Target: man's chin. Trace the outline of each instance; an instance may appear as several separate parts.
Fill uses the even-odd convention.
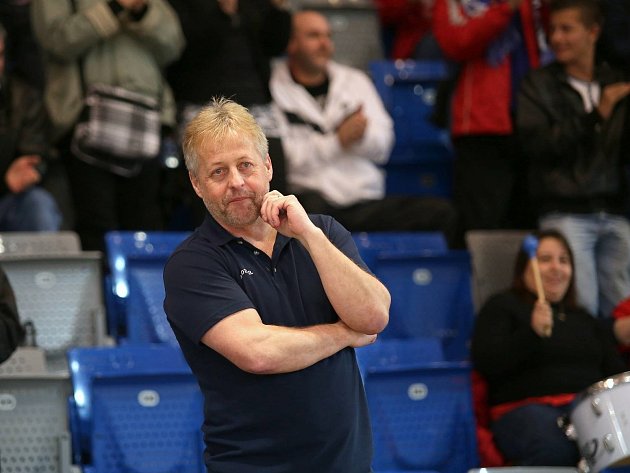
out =
[[[243,227],[248,226],[256,222],[260,215],[260,211],[254,208],[250,207],[246,209],[236,209],[225,210],[221,212],[220,219],[226,223],[231,226],[238,227]]]

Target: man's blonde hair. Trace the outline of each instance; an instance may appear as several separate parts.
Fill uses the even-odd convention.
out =
[[[199,163],[199,152],[205,150],[222,151],[227,144],[238,142],[247,142],[253,144],[263,160],[268,155],[268,141],[263,131],[247,108],[231,100],[221,97],[211,99],[210,103],[202,108],[198,114],[190,121],[185,130],[182,142],[182,147],[185,161],[187,168],[192,175],[197,175]]]

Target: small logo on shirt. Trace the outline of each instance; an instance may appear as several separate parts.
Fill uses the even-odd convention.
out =
[[[250,275],[250,276],[254,274],[253,273],[252,271],[246,269],[242,269],[240,273],[241,279],[242,279],[245,274]]]

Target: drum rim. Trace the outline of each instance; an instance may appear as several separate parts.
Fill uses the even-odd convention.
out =
[[[574,401],[575,403],[575,407],[584,399],[591,396],[614,388],[622,384],[630,383],[630,371],[625,371],[601,380],[591,385],[577,395]]]

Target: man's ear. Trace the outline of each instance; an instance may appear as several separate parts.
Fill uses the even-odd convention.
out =
[[[266,171],[268,175],[268,179],[270,182],[273,176],[273,168],[270,156],[271,155],[267,154],[264,160],[264,163]]]
[[[199,181],[196,175],[189,171],[188,173],[191,183],[196,194],[201,198],[203,198],[200,188]]]
[[[594,36],[594,42],[597,42],[601,34],[601,26],[596,24],[591,27],[591,30]]]

